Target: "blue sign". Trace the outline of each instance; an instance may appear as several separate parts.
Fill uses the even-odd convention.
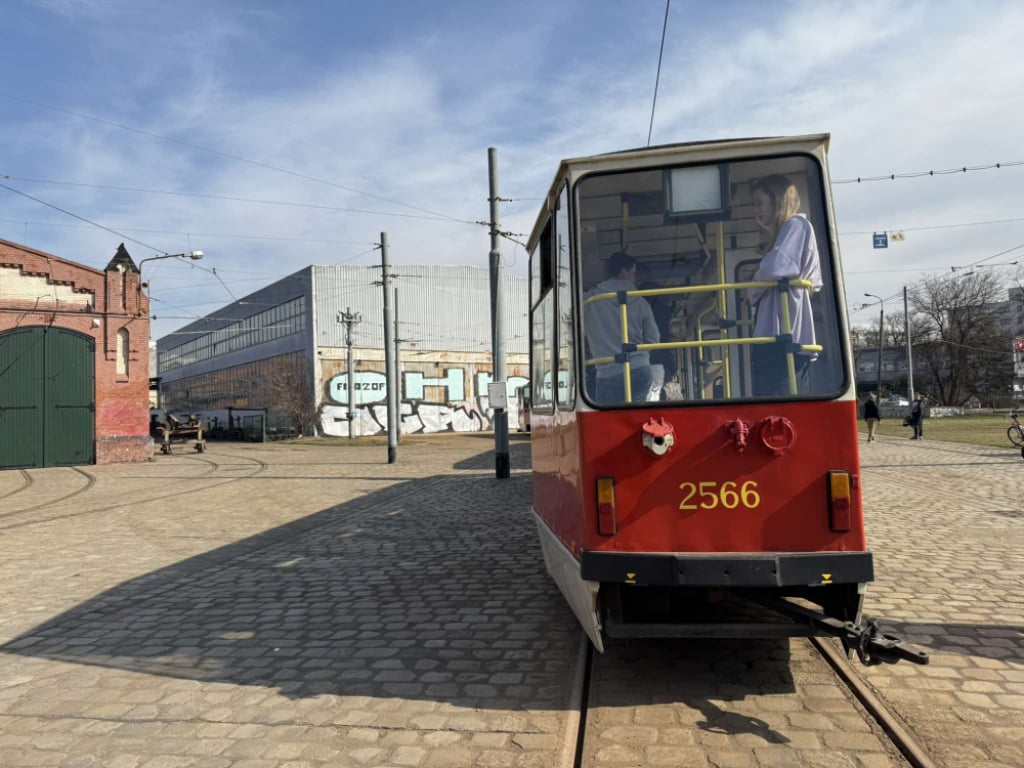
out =
[[[888,248],[888,236],[886,232],[880,233],[873,233],[873,247],[877,249],[880,248]]]

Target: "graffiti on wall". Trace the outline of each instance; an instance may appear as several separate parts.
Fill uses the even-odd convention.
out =
[[[443,376],[431,378],[420,372],[406,371],[401,378],[399,418],[401,431],[405,434],[443,432],[477,432],[491,429],[493,425],[493,412],[488,405],[487,388],[494,378],[489,371],[470,372],[462,368],[454,367],[445,369]],[[371,435],[385,433],[387,429],[386,377],[378,371],[357,371],[353,378],[354,416],[352,430],[354,435]],[[348,373],[333,376],[326,384],[327,401],[321,411],[321,430],[324,435],[349,436],[348,391]],[[507,381],[509,396],[509,424],[517,424],[518,412],[514,392],[529,381],[523,376],[508,376]],[[447,396],[444,400],[426,400],[426,387],[442,388]],[[473,378],[473,391],[479,394],[474,398],[466,399],[466,379]]]

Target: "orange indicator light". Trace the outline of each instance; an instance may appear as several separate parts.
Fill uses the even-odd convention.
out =
[[[617,516],[615,498],[614,478],[597,478],[598,533],[602,535],[611,536],[617,532]]]
[[[842,471],[832,471],[828,473],[829,479],[829,503],[830,525],[831,530],[835,532],[847,532],[851,530],[852,524],[852,512],[851,481],[849,473]]]

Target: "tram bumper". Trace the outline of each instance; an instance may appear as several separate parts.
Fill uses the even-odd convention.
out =
[[[863,584],[874,580],[873,559],[871,552],[756,553],[702,554],[609,552],[592,550],[583,552],[580,560],[581,576],[584,580],[642,586],[716,587],[732,588],[775,587],[814,587],[841,584]]]

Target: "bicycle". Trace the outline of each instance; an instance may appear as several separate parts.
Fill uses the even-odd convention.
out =
[[[1012,425],[1007,430],[1007,435],[1011,443],[1016,447],[1024,447],[1024,425],[1019,421],[1017,412],[1011,412],[1010,417],[1012,421]]]

